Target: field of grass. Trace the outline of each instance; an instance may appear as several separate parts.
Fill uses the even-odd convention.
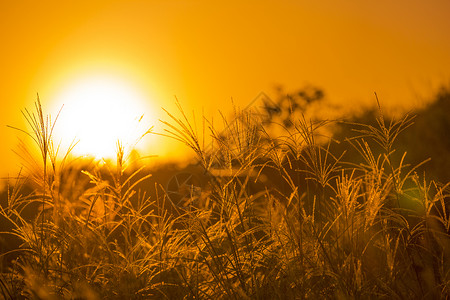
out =
[[[40,160],[30,159],[23,148],[22,155],[30,162],[19,179],[11,182],[0,210],[2,264],[0,278],[0,295],[6,299],[322,299],[448,299],[450,292],[450,233],[449,186],[432,181],[417,172],[416,166],[407,165],[408,156],[395,152],[397,137],[412,124],[413,118],[406,116],[392,121],[378,109],[374,125],[349,124],[353,129],[351,136],[336,140],[323,135],[330,122],[321,121],[313,122],[301,117],[281,125],[275,136],[251,111],[236,112],[233,120],[225,121],[226,131],[218,132],[207,120],[194,124],[183,112],[169,113],[166,135],[188,145],[197,156],[200,171],[191,173],[198,181],[178,182],[177,192],[157,180],[145,166],[129,163],[119,143],[116,162],[104,165],[59,159],[51,137],[52,125],[37,102],[34,112],[24,112],[30,126],[29,134],[40,150]],[[345,156],[347,149],[357,153],[357,158]],[[212,136],[213,144],[204,143],[205,136]]]

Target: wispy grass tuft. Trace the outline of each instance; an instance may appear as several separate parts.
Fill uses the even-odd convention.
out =
[[[396,138],[412,124],[413,117],[405,116],[397,120],[387,120],[380,106],[376,126],[353,123],[355,135],[341,141],[322,135],[321,128],[332,125],[330,121],[312,122],[304,117],[290,120],[289,126],[281,124],[285,136],[273,136],[270,124],[261,121],[256,114],[236,108],[232,120],[223,117],[225,131],[218,131],[211,122],[203,118],[201,129],[191,120],[177,101],[180,117],[167,112],[170,121],[163,121],[167,128],[164,134],[189,146],[199,159],[198,186],[189,188],[180,201],[173,201],[171,193],[163,188],[165,184],[152,176],[146,167],[128,163],[123,144],[117,143],[117,161],[102,166],[93,162],[68,161],[68,154],[61,161],[51,138],[55,124],[44,113],[38,98],[34,112],[23,112],[32,131],[21,130],[38,146],[40,159],[36,160],[30,150],[20,152],[29,163],[24,170],[34,182],[29,193],[25,176],[8,188],[7,200],[1,205],[0,216],[8,227],[0,232],[3,238],[17,243],[1,255],[3,262],[0,278],[0,292],[3,298],[88,299],[312,299],[329,298],[396,299],[413,298],[446,299],[450,292],[450,235],[449,186],[438,184],[416,174],[417,166],[409,166],[406,155],[394,155]],[[337,144],[355,149],[358,157],[348,157],[347,151],[337,152]],[[212,144],[207,145],[208,136],[212,137]]]

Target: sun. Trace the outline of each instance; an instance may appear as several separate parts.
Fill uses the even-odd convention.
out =
[[[149,118],[153,114],[149,104],[150,100],[145,98],[145,94],[129,82],[117,76],[102,74],[94,76],[89,76],[74,80],[63,86],[54,98],[52,102],[55,108],[61,109],[55,127],[53,135],[55,141],[67,149],[72,142],[77,143],[73,149],[72,154],[84,156],[91,156],[99,159],[103,158],[107,159],[116,157],[118,140],[128,150],[134,148],[144,133],[150,128]]]

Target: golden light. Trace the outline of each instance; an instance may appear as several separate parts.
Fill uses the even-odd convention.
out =
[[[137,87],[118,76],[99,74],[101,75],[90,76],[71,81],[61,89],[53,99],[53,115],[62,107],[54,132],[54,141],[61,144],[63,149],[68,149],[71,142],[77,142],[71,154],[92,156],[96,158],[115,158],[117,149],[117,144],[119,140],[128,151],[135,147],[143,134],[150,128],[149,120],[152,116],[149,101]]]

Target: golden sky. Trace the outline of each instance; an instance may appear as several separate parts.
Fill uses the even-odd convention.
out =
[[[17,143],[16,132],[5,125],[23,126],[20,110],[31,105],[38,92],[45,107],[53,108],[64,102],[56,95],[65,95],[79,80],[110,76],[136,90],[145,102],[148,120],[152,123],[163,117],[161,106],[173,112],[175,95],[188,110],[195,108],[200,114],[202,107],[208,112],[227,108],[231,98],[243,107],[262,91],[270,95],[275,85],[282,84],[289,91],[309,83],[323,88],[329,101],[352,104],[372,102],[374,90],[386,105],[414,105],[423,97],[427,97],[441,84],[450,83],[450,0],[315,1],[311,0],[285,1],[206,1],[200,0],[132,1],[1,1],[0,6],[0,63],[1,69],[0,92],[1,99],[0,158],[3,173],[16,170],[18,164],[12,151]],[[150,154],[159,154],[161,147],[152,144]]]

